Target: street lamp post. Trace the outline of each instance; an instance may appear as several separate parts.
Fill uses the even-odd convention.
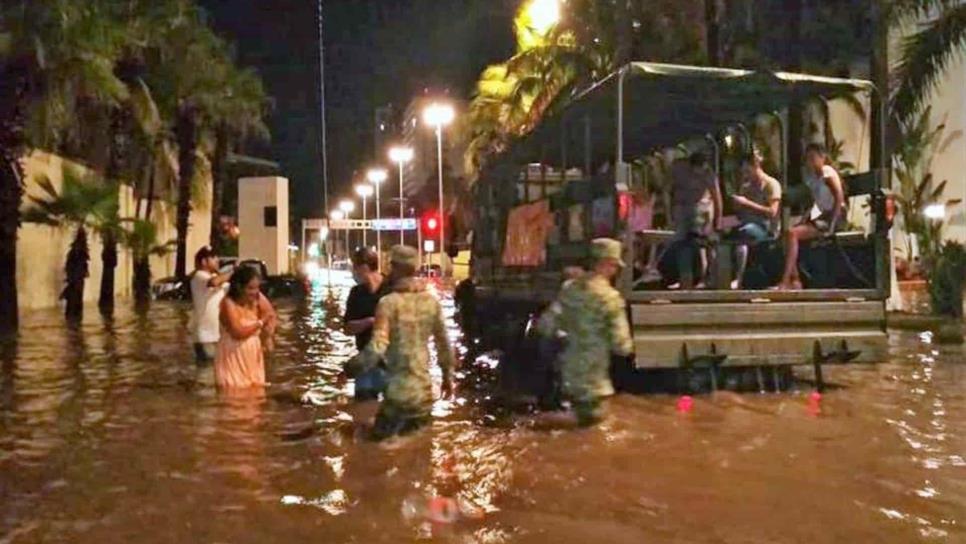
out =
[[[376,217],[377,221],[381,219],[380,185],[388,179],[388,173],[385,169],[379,168],[368,170],[367,179],[371,184],[375,186],[376,206]],[[378,260],[381,269],[381,256],[382,252],[381,235],[381,229],[376,229],[376,235],[377,239],[376,244]]]
[[[365,223],[368,219],[367,214],[367,199],[374,194],[372,185],[366,184],[360,184],[355,187],[357,195],[361,197],[363,202],[362,212],[363,210],[363,226],[362,230],[363,234],[363,247],[368,247],[367,242],[367,231]]]
[[[405,244],[405,237],[403,223],[405,215],[404,210],[405,199],[404,198],[404,164],[412,160],[414,153],[414,149],[407,147],[392,147],[389,152],[389,156],[392,161],[398,164],[399,176],[399,212],[400,228],[399,232],[400,238],[400,245]]]
[[[438,187],[440,224],[439,241],[440,266],[441,276],[444,272],[443,257],[445,234],[445,214],[443,188],[443,157],[442,138],[443,126],[450,124],[455,117],[455,112],[452,106],[438,103],[433,103],[424,110],[424,121],[429,125],[435,128],[437,141],[438,167]]]
[[[355,203],[350,200],[343,200],[340,204],[340,209],[343,213],[346,220],[350,220],[350,215],[355,209]],[[350,229],[346,227],[346,250],[347,258],[351,258],[350,239]]]

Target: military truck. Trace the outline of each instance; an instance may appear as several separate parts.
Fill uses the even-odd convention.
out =
[[[788,230],[796,213],[809,213],[808,192],[788,184],[792,170],[804,165],[790,163],[789,130],[789,111],[817,108],[829,123],[830,101],[869,102],[878,91],[871,82],[800,74],[634,62],[587,89],[496,158],[483,171],[476,187],[477,218],[472,240],[471,284],[458,290],[458,304],[485,349],[524,343],[528,324],[558,293],[566,267],[584,265],[591,239],[604,235],[625,241],[626,263],[641,263],[649,250],[667,276],[673,276],[673,231],[657,205],[651,207],[651,219],[638,220],[641,188],[654,175],[647,163],[684,145],[703,147],[719,175],[734,181],[734,157],[751,150],[755,139],[750,126],[772,123],[773,135],[758,138],[758,147],[770,146],[771,172],[785,188],[780,229]],[[735,243],[722,234],[703,241],[703,248],[715,255],[706,289],[669,289],[673,281],[636,282],[630,265],[617,284],[626,299],[636,348],[635,368],[681,370],[706,374],[714,388],[727,368],[749,369],[761,388],[778,387],[792,365],[811,365],[821,389],[822,365],[880,361],[887,343],[885,302],[890,293],[890,232],[893,209],[887,192],[889,176],[881,151],[878,165],[843,177],[847,197],[860,224],[804,245],[801,260],[805,289],[778,291],[765,289],[782,263],[782,236],[753,247],[748,271],[758,278],[740,291],[727,288]],[[854,132],[870,140],[869,119],[867,104]],[[529,356],[510,358],[508,364],[527,365]],[[835,140],[826,126],[816,137]],[[882,140],[860,145],[883,149]],[[842,142],[829,141],[834,150]]]

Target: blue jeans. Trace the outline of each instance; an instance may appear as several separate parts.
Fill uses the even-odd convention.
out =
[[[738,234],[741,239],[747,240],[753,242],[762,242],[769,239],[771,236],[767,228],[758,223],[745,223],[738,228]]]
[[[355,398],[358,400],[370,400],[378,398],[379,394],[385,391],[387,384],[386,370],[380,366],[376,367],[366,371],[355,378]]]

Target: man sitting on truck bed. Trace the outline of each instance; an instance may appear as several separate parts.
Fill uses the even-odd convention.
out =
[[[782,195],[781,185],[777,180],[765,173],[762,167],[762,157],[755,151],[741,158],[742,181],[738,194],[732,197],[740,223],[736,234],[741,241],[757,244],[774,237],[778,227],[778,220]],[[741,244],[736,247],[736,273],[731,285],[731,289],[740,289],[748,258],[749,244]]]
[[[676,161],[672,166],[672,216],[675,227],[674,242],[685,242],[690,248],[696,238],[706,237],[719,228],[722,215],[722,199],[718,178],[710,166],[707,158],[701,151],[692,154],[686,164],[682,161]],[[695,287],[690,268],[690,258],[678,258],[682,288],[689,289]],[[700,254],[701,266],[697,284],[701,287],[708,268],[708,258],[706,249],[701,249]],[[691,251],[684,251],[684,255],[691,256]]]
[[[559,332],[566,334],[564,351],[560,357],[563,394],[571,403],[577,425],[587,427],[601,420],[601,404],[604,398],[614,394],[614,390],[609,374],[611,355],[629,356],[634,350],[623,297],[611,284],[623,266],[621,243],[615,240],[603,238],[594,240],[591,245],[592,268],[590,272],[572,281],[563,288],[554,307],[542,315],[537,328],[542,336],[555,336]]]

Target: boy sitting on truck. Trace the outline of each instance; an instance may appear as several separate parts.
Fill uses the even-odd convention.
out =
[[[749,245],[763,242],[774,237],[777,230],[782,194],[781,185],[777,180],[765,173],[762,167],[762,159],[759,153],[756,151],[741,158],[742,183],[737,195],[732,197],[740,223],[736,233],[739,240],[747,243],[736,245],[736,273],[730,289],[740,289],[748,261]]]

